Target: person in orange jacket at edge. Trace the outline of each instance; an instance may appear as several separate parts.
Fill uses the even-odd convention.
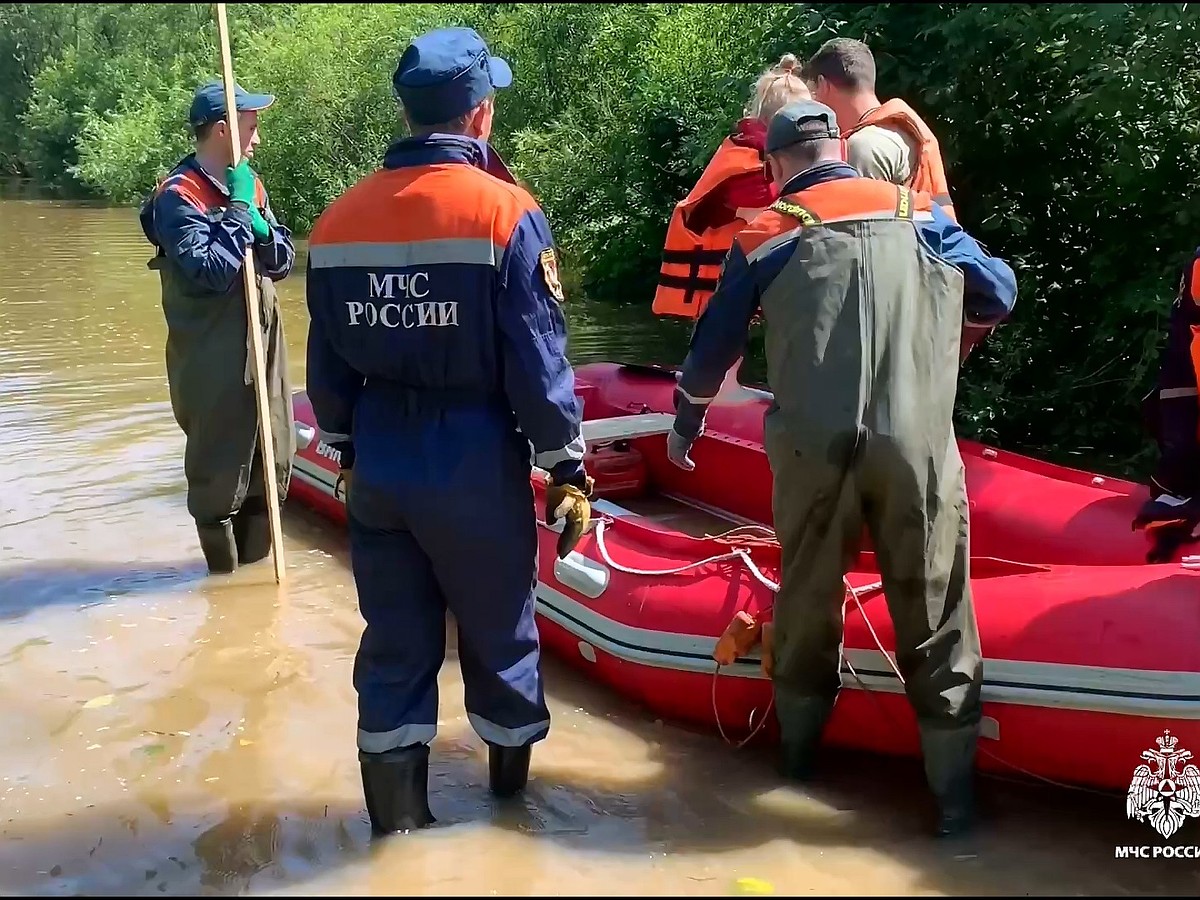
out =
[[[692,190],[674,207],[666,235],[658,284],[652,306],[653,313],[698,318],[716,286],[721,267],[736,234],[777,198],[776,188],[765,167],[764,148],[768,124],[777,111],[795,100],[810,99],[809,88],[799,75],[797,58],[789,53],[757,79],[744,115],[724,139]]]
[[[805,63],[801,73],[815,100],[834,110],[843,142],[844,159],[863,176],[886,181],[929,194],[953,222],[957,221],[938,141],[933,132],[909,104],[897,97],[881,103],[876,93],[876,65],[872,52],[864,42],[848,38],[834,38],[824,43]],[[964,323],[959,361],[965,361],[975,346],[992,331],[992,327]]]
[[[1157,386],[1143,400],[1146,425],[1158,444],[1159,460],[1151,480],[1151,495],[1132,521],[1133,530],[1145,530],[1153,540],[1147,555],[1147,563],[1169,562],[1183,546],[1200,539],[1200,373],[1200,247],[1184,267],[1176,295],[1170,311],[1166,339],[1161,355]]]
[[[381,168],[358,182],[324,211],[311,233],[306,298],[311,318],[307,354],[307,388],[322,439],[339,453],[346,495],[352,567],[365,626],[353,669],[358,702],[357,742],[364,794],[373,831],[387,833],[425,827],[435,821],[428,804],[428,762],[438,723],[438,673],[445,659],[446,609],[454,614],[468,723],[488,747],[490,789],[499,798],[517,795],[527,782],[533,744],[547,737],[550,726],[534,612],[538,544],[530,462],[549,472],[545,520],[587,524],[592,483],[583,466],[582,406],[566,354],[566,330],[555,245],[548,222],[534,199],[514,179],[490,145],[495,91],[512,84],[512,71],[471,28],[445,28],[419,35],[404,50],[392,81],[411,135],[388,148]]]

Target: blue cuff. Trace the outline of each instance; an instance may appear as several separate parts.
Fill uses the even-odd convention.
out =
[[[677,388],[674,393],[676,411],[673,426],[674,431],[687,440],[694,441],[702,430],[707,410],[707,405],[692,403],[685,398],[681,391]]]

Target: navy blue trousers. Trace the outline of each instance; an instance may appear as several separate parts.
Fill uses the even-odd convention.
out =
[[[355,660],[353,678],[358,697],[358,748],[368,753],[431,742],[436,735],[438,716],[438,673],[445,660],[447,609],[458,628],[458,653],[469,723],[484,741],[504,746],[522,746],[545,738],[550,724],[541,674],[540,645],[534,617],[537,549],[537,530],[528,462],[490,441],[482,441],[500,454],[479,446],[453,451],[454,460],[424,458],[425,473],[409,470],[403,478],[379,470],[358,456],[348,510],[352,565],[365,628]]]

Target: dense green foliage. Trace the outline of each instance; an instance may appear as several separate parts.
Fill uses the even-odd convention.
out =
[[[280,216],[301,234],[330,199],[374,166],[398,127],[389,76],[407,38],[434,24],[472,24],[513,64],[517,83],[501,97],[494,143],[542,201],[564,250],[567,275],[594,299],[648,303],[671,205],[686,193],[746,101],[752,80],[785,50],[804,57],[834,34],[865,38],[878,56],[880,97],[904,96],[938,132],[961,222],[1017,269],[1021,293],[1015,318],[972,357],[962,378],[961,432],[1064,459],[1078,450],[1092,465],[1143,472],[1149,448],[1138,423],[1138,400],[1152,382],[1164,319],[1183,262],[1200,239],[1200,211],[1189,191],[1200,173],[1196,110],[1200,17],[1184,4],[746,4],[236,4],[230,8],[236,70],[243,85],[276,93],[281,101],[263,120],[257,160]],[[0,167],[123,203],[136,201],[188,149],[185,110],[195,84],[220,74],[211,5],[0,4],[0,78],[11,87],[0,100]]]

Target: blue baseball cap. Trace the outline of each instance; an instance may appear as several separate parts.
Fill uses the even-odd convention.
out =
[[[414,39],[404,51],[393,77],[393,86],[407,113],[414,123],[425,125],[445,122],[467,113],[496,89],[508,87],[512,82],[512,70],[506,61],[489,53],[487,45],[475,30],[463,27],[451,27],[428,32]]]
[[[224,120],[226,116],[226,108],[224,86],[221,81],[213,81],[199,87],[194,96],[189,115],[189,122],[193,128],[212,122]],[[238,111],[261,110],[271,106],[275,100],[274,95],[263,93],[248,93],[235,83],[234,93],[235,107]]]
[[[799,100],[786,105],[776,113],[769,124],[764,151],[769,154],[799,142],[838,139],[840,134],[835,113],[830,107],[813,100]]]

